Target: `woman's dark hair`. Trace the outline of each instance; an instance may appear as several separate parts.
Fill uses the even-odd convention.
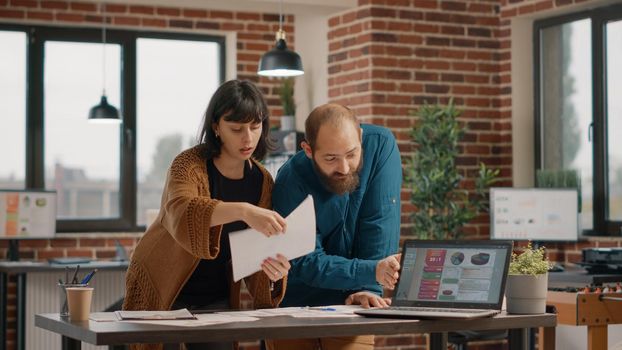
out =
[[[271,150],[273,146],[268,136],[269,130],[269,112],[265,101],[261,92],[252,82],[239,80],[231,80],[222,84],[216,91],[212,97],[208,105],[204,115],[203,122],[199,136],[199,144],[203,146],[206,157],[210,159],[220,155],[222,142],[217,138],[212,126],[222,118],[230,122],[247,123],[251,122],[256,123],[262,122],[262,132],[256,148],[252,155],[257,160],[263,160],[268,150]]]

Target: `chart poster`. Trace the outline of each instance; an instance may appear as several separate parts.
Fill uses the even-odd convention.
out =
[[[0,191],[0,238],[46,238],[53,237],[55,233],[56,215],[56,192],[7,191]]]

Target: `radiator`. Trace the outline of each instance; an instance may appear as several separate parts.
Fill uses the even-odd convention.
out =
[[[34,315],[41,313],[59,313],[60,288],[57,286],[59,278],[65,279],[64,272],[48,272],[46,273],[28,273],[26,279],[26,293],[25,350],[52,350],[61,349],[61,336],[55,333],[35,327],[34,322]],[[89,285],[94,288],[91,312],[102,311],[123,297],[125,288],[125,271],[111,271],[99,270]],[[88,350],[101,349],[108,349],[108,346],[96,346],[82,342],[82,349]]]

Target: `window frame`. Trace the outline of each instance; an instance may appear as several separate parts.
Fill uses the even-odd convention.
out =
[[[609,198],[607,172],[608,157],[607,144],[607,123],[608,117],[606,109],[607,95],[606,82],[606,26],[609,21],[616,20],[622,20],[622,4],[617,4],[534,21],[533,26],[533,60],[534,104],[535,170],[543,169],[542,156],[543,149],[542,145],[541,86],[541,48],[540,31],[549,27],[556,26],[583,19],[591,19],[592,57],[592,122],[589,129],[591,131],[589,136],[592,143],[593,197],[593,228],[582,232],[586,236],[622,236],[622,221],[613,221],[608,219],[608,208]]]
[[[136,121],[137,115],[137,66],[137,39],[146,38],[201,41],[215,43],[219,46],[219,84],[224,81],[226,69],[226,39],[224,35],[193,34],[180,32],[132,31],[106,28],[106,42],[121,45],[121,107],[123,122],[120,128],[120,138],[119,211],[120,216],[116,218],[70,219],[57,219],[57,232],[112,232],[119,231],[128,232],[145,230],[145,226],[136,223],[137,191]],[[26,132],[25,189],[34,190],[45,188],[44,131],[44,46],[46,41],[56,41],[102,43],[102,29],[78,27],[65,28],[49,26],[5,24],[0,23],[0,30],[25,32],[28,39],[27,52]]]

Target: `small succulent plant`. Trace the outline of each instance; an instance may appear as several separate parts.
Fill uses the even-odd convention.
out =
[[[547,273],[551,265],[550,261],[545,256],[545,247],[543,246],[536,249],[533,248],[530,241],[524,251],[519,255],[515,253],[512,254],[509,270],[509,274],[520,275],[538,275]]]

